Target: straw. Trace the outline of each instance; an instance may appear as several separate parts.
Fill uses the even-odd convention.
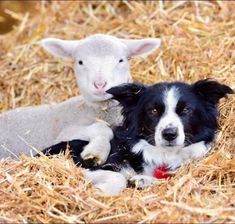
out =
[[[65,39],[79,39],[98,32],[110,34],[123,38],[161,37],[162,41],[162,47],[146,59],[132,59],[131,64],[133,79],[149,84],[159,81],[179,80],[191,83],[199,79],[211,77],[235,89],[235,25],[234,2],[219,1],[199,2],[150,1],[146,2],[136,1],[106,1],[96,2],[92,1],[76,2],[69,1],[63,2],[43,2],[34,3],[35,11],[26,13],[6,12],[20,22],[10,33],[0,36],[0,110],[5,111],[12,108],[47,103],[59,102],[79,94],[74,75],[72,63],[56,59],[47,53],[40,47],[39,42],[43,37],[55,37]],[[68,223],[99,222],[105,223],[136,222],[144,223],[155,222],[191,222],[235,222],[235,162],[234,158],[235,148],[235,98],[231,96],[221,101],[219,106],[221,114],[219,120],[220,128],[217,134],[216,144],[205,158],[184,165],[177,172],[175,177],[143,190],[128,188],[115,197],[103,196],[84,178],[82,169],[76,167],[68,156],[60,155],[48,158],[43,156],[38,158],[21,156],[19,161],[7,159],[0,161],[0,222],[13,223],[17,222]]]

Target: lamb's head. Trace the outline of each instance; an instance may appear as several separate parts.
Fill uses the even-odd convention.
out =
[[[129,64],[128,60],[133,57],[146,56],[160,46],[160,39],[156,38],[149,38],[137,40],[126,40],[103,34],[96,34],[81,40],[63,40],[52,38],[47,38],[42,40],[42,46],[54,56],[70,60],[74,60],[75,64],[75,73],[78,85],[81,93],[88,101],[92,102],[103,101],[111,98],[111,95],[105,92],[109,89],[120,84],[130,82],[131,78],[129,70]]]

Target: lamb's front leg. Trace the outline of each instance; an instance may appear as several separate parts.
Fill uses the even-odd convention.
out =
[[[62,142],[70,141],[78,139],[80,140],[89,141],[89,144],[84,147],[84,149],[81,154],[80,154],[83,160],[90,160],[86,162],[92,162],[93,165],[98,165],[103,164],[106,160],[109,154],[111,148],[110,143],[110,142],[113,137],[113,132],[111,128],[105,123],[100,122],[96,122],[91,125],[87,126],[84,126],[72,125],[65,128],[63,130],[56,139],[54,143],[55,144]]]
[[[104,163],[107,159],[108,156],[110,152],[111,147],[110,142],[113,137],[113,132],[111,128],[109,127],[104,123],[103,123],[98,122],[91,125],[86,128],[86,131],[89,137],[89,144],[86,146],[81,154],[82,159],[91,161],[94,165],[100,165]]]

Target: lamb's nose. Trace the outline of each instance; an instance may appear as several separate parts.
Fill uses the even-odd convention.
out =
[[[105,81],[98,81],[94,82],[94,85],[96,89],[103,89],[107,84],[107,82]]]
[[[165,140],[169,141],[173,141],[178,135],[178,129],[175,127],[171,127],[164,129],[162,132],[162,136]]]

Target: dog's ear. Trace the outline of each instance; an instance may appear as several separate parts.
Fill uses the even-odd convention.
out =
[[[120,103],[124,108],[131,107],[136,105],[139,99],[139,98],[145,90],[146,88],[144,85],[140,84],[123,84],[115,87],[113,87],[106,91],[108,93],[113,95],[113,99],[114,99],[120,102]]]
[[[227,94],[233,94],[234,92],[231,88],[225,85],[221,84],[216,81],[210,79],[206,79],[204,80],[200,80],[193,84],[193,88],[196,93],[200,95],[203,99],[213,104],[217,104],[220,99],[224,97],[226,97]]]

